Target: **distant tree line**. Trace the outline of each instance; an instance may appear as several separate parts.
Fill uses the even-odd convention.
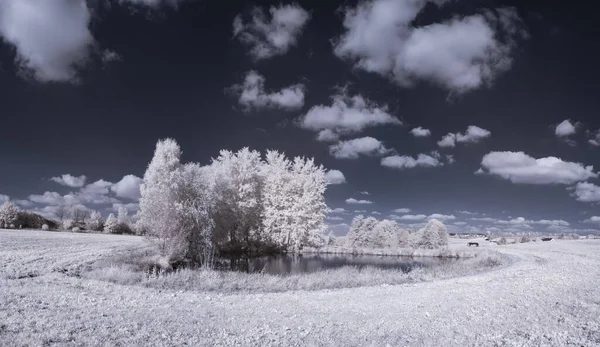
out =
[[[396,248],[409,247],[433,249],[448,245],[448,232],[444,224],[437,220],[433,219],[428,222],[426,226],[419,230],[411,233],[407,230],[402,228],[393,220],[379,220],[373,217],[366,218],[362,215],[358,215],[353,219],[350,230],[346,238],[346,243],[342,246],[353,248],[367,248],[371,249],[382,248]]]
[[[8,201],[0,205],[0,228],[25,229],[60,230],[77,231],[97,231],[116,234],[134,233],[128,213],[127,209],[122,205],[118,210],[118,218],[111,213],[105,222],[100,213],[96,211],[90,211],[80,206],[74,206],[68,207],[62,206],[58,208],[55,214],[58,220],[56,221],[44,217],[34,212],[19,209],[14,203]]]

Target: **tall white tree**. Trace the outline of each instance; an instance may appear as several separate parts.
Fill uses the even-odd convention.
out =
[[[213,237],[214,222],[212,217],[212,213],[214,209],[214,179],[211,178],[211,172],[209,167],[201,167],[197,164],[192,163],[184,165],[176,177],[176,181],[178,182],[174,205],[179,217],[179,224],[184,234],[182,234],[187,246],[185,258],[195,265],[201,265],[211,260],[214,254]]]
[[[0,228],[10,228],[17,221],[18,217],[19,209],[10,201],[5,201],[0,207]]]
[[[215,181],[214,185],[215,191],[215,208],[213,216],[215,224],[215,238],[223,248],[231,248],[238,249],[248,245],[252,242],[261,241],[262,237],[261,232],[262,227],[261,218],[262,207],[261,200],[262,181],[261,168],[262,164],[259,152],[244,148],[235,153],[226,150],[220,151],[220,156],[214,159],[210,167],[211,175]]]
[[[128,209],[124,206],[120,206],[118,209],[118,214],[117,218],[119,223],[121,224],[128,225],[129,223]]]
[[[353,218],[350,229],[346,237],[346,247],[356,247],[359,241],[364,230],[363,228],[364,220],[365,219],[363,215],[358,215]]]
[[[378,248],[397,248],[399,244],[399,227],[395,221],[385,219],[378,222],[372,231],[373,237],[372,241],[369,245]]]
[[[171,261],[180,261],[185,255],[187,246],[183,231],[180,224],[178,212],[175,205],[179,180],[177,180],[181,166],[180,160],[181,150],[178,144],[172,139],[165,139],[158,142],[152,159],[145,173],[140,190],[141,196],[140,200],[139,223],[149,236],[158,241],[159,248],[164,256],[168,256]]]
[[[107,218],[105,223],[104,226],[104,232],[112,234],[117,233],[119,232],[120,228],[118,220],[114,215],[112,212]]]
[[[263,229],[269,240],[273,245],[280,247],[286,244],[289,239],[291,234],[295,232],[295,226],[293,215],[293,209],[295,196],[292,193],[292,184],[293,176],[291,172],[291,164],[284,154],[274,151],[267,151],[266,156],[266,160],[262,173],[264,176],[262,222]]]
[[[97,211],[92,211],[88,219],[86,224],[86,228],[89,230],[95,231],[99,231],[103,228],[104,222],[101,214]]]
[[[291,168],[292,180],[290,180],[292,201],[291,212],[293,221],[295,226],[294,230],[289,232],[285,243],[287,248],[297,249],[301,248],[305,245],[321,245],[324,241],[324,237],[323,233],[325,229],[323,222],[327,208],[324,197],[324,193],[328,184],[325,179],[325,171],[323,167],[315,165],[314,160],[309,158],[297,157],[293,161]]]

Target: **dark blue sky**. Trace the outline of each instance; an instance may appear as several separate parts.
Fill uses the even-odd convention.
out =
[[[457,1],[439,8],[428,3],[406,27],[411,30],[512,6],[520,19],[511,23],[528,38],[500,29],[500,15],[488,21],[497,41],[511,48],[501,56],[512,60],[509,68],[494,72],[489,81],[462,92],[455,87],[462,74],[446,76],[454,61],[448,61],[440,71],[426,63],[432,56],[421,56],[415,63],[404,57],[411,85],[402,85],[391,71],[370,71],[357,65],[360,49],[376,48],[368,41],[347,46],[346,57],[334,53],[334,47],[350,30],[343,25],[345,17],[358,8],[355,1],[307,1],[294,4],[310,15],[286,51],[257,61],[249,52],[254,45],[233,34],[233,19],[240,13],[247,34],[254,7],[263,9],[265,22],[271,19],[269,8],[281,2],[246,2],[180,1],[178,8],[91,1],[84,6],[90,18],[82,28],[91,34],[93,48],[85,48],[85,59],[68,79],[45,80],[34,73],[47,66],[28,64],[29,47],[39,54],[65,58],[49,46],[38,52],[36,45],[51,45],[42,33],[74,30],[59,18],[73,9],[63,8],[39,26],[41,34],[21,34],[28,19],[9,5],[0,8],[0,99],[2,123],[0,137],[0,194],[22,201],[33,195],[58,192],[57,205],[70,191],[77,195],[81,187],[61,185],[49,179],[65,174],[85,175],[87,185],[101,179],[116,184],[127,174],[142,177],[158,138],[174,137],[183,148],[183,160],[206,164],[222,149],[236,150],[246,145],[256,150],[279,149],[291,156],[311,156],[328,169],[341,170],[347,183],[329,186],[326,197],[330,208],[344,208],[349,212],[327,221],[331,224],[349,223],[356,210],[382,213],[378,217],[411,215],[415,218],[399,220],[408,225],[421,223],[434,213],[447,216],[444,222],[460,230],[546,230],[599,229],[599,225],[583,221],[600,214],[598,179],[579,171],[560,183],[562,169],[572,173],[571,166],[510,168],[497,161],[484,168],[485,175],[475,175],[485,155],[492,152],[521,152],[533,158],[558,157],[564,162],[600,170],[600,149],[589,142],[600,128],[600,66],[600,48],[596,43],[600,33],[592,4],[567,5],[536,1],[487,1]],[[366,127],[357,132],[341,134],[341,142],[371,136],[393,151],[379,155],[361,155],[356,159],[338,159],[329,152],[333,143],[315,141],[316,132],[299,127],[299,121],[314,105],[330,106],[339,86],[346,86],[346,96],[361,95],[404,124]],[[265,77],[264,89],[271,93],[295,84],[303,84],[304,103],[291,109],[260,107],[245,108],[230,87],[242,83],[250,69]],[[438,150],[442,166],[397,169],[381,166],[382,157],[429,155]],[[492,135],[470,143],[457,143],[455,148],[440,147],[437,143],[446,133],[463,133],[471,124],[490,131]],[[434,53],[459,52],[470,32],[446,45],[454,37],[430,36]],[[109,190],[101,204],[83,203],[88,207],[106,212],[116,203],[135,204],[135,197],[116,196],[108,184],[100,186]],[[556,136],[555,127],[567,119],[576,127],[574,135]],[[49,203],[35,198],[28,208],[50,212]],[[410,130],[419,126],[430,130],[430,137],[412,137]],[[344,201],[349,198],[370,200],[372,204],[355,206]],[[119,55],[117,61],[101,61],[109,51]],[[39,11],[46,10],[35,0],[24,0]],[[409,208],[407,213],[391,212],[398,208]],[[451,154],[456,162],[450,164],[445,156]],[[491,218],[484,222],[470,218]],[[470,61],[480,67],[486,63]],[[394,0],[376,0],[370,4]]]

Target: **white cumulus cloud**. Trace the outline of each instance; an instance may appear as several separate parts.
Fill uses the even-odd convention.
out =
[[[456,143],[456,138],[455,134],[451,133],[447,134],[448,135],[443,136],[441,140],[437,142],[438,146],[441,147],[455,147]]]
[[[470,125],[467,129],[465,133],[449,133],[443,137],[438,143],[438,147],[455,147],[456,143],[477,143],[491,135],[491,132],[487,130],[474,125]]]
[[[140,186],[144,180],[134,175],[125,175],[120,181],[116,183],[111,186],[111,191],[115,193],[117,197],[125,198],[133,200],[139,200],[140,196]]]
[[[427,217],[429,219],[436,219],[444,221],[449,220],[453,220],[457,218],[453,215],[447,215],[435,213],[436,214],[432,214]]]
[[[382,155],[391,151],[387,149],[382,142],[372,137],[363,137],[345,141],[340,141],[336,144],[330,146],[330,154],[339,159],[356,159],[361,155]]]
[[[423,128],[420,126],[416,128],[413,128],[410,132],[413,136],[418,137],[427,137],[431,135],[431,131],[428,129]]]
[[[319,132],[316,139],[321,142],[333,142],[338,141],[339,137],[339,135],[329,129],[324,129]]]
[[[51,180],[59,184],[70,187],[75,188],[79,188],[84,186],[85,185],[86,177],[85,175],[78,176],[73,176],[69,174],[64,174],[58,177],[52,177]]]
[[[112,206],[112,210],[116,212],[118,212],[121,207],[125,207],[129,213],[130,215],[138,211],[139,209],[139,203],[129,203],[125,204],[121,203],[113,203]]]
[[[61,205],[65,204],[65,200],[62,195],[56,192],[45,192],[44,194],[40,195],[33,194],[28,197],[29,200],[35,203],[43,204],[48,205]]]
[[[453,18],[444,22],[418,27],[411,26],[415,19],[428,2],[440,4],[446,1],[382,0],[361,1],[355,8],[349,7],[344,10],[344,22],[345,32],[335,42],[334,52],[338,57],[353,62],[356,68],[382,75],[402,86],[412,86],[417,80],[427,80],[444,88],[459,93],[471,90],[492,82],[497,75],[509,69],[512,62],[512,54],[517,37],[525,37],[526,33],[520,26],[520,20],[515,10],[506,8],[475,15]]]
[[[539,184],[571,184],[599,176],[593,170],[593,166],[584,166],[579,163],[564,161],[556,157],[548,157],[536,159],[522,152],[513,152],[507,151],[503,152],[490,152],[484,156],[481,163],[483,173],[484,169],[490,174],[499,176],[514,183]]]
[[[587,182],[578,182],[574,187],[568,188],[572,191],[572,195],[575,196],[578,201],[585,202],[600,202],[600,186]]]
[[[318,139],[324,141],[330,141],[342,135],[360,132],[366,128],[371,127],[389,124],[394,125],[401,125],[402,123],[399,119],[389,114],[385,105],[378,105],[360,95],[355,95],[351,97],[344,94],[338,94],[333,96],[331,105],[318,105],[314,106],[302,117],[298,120],[297,124],[302,128],[314,131],[319,131]]]
[[[585,223],[595,223],[600,224],[600,216],[593,216],[583,221]]]
[[[10,200],[10,197],[7,195],[0,194],[0,204],[1,204],[5,202]]]
[[[239,103],[248,109],[254,108],[258,109],[263,108],[277,108],[289,110],[300,109],[304,104],[304,85],[298,84],[286,87],[278,91],[268,93],[264,90],[265,78],[253,70],[247,73],[243,83],[234,85],[229,89],[233,92],[239,94]]]
[[[290,5],[281,5],[277,7],[273,6],[269,8],[270,18],[268,18],[263,9],[256,7],[252,10],[251,20],[247,22],[244,21],[241,15],[236,16],[233,23],[233,34],[244,44],[250,48],[250,55],[256,60],[268,59],[278,55],[284,55],[291,47],[295,45],[305,25],[310,20],[310,13],[305,10],[297,4]]]
[[[420,167],[435,167],[444,165],[438,159],[428,155],[424,154],[419,154],[416,159],[412,157],[408,156],[400,156],[396,155],[382,158],[381,165],[387,167],[391,168],[402,169]]]
[[[412,210],[408,208],[397,208],[399,209],[394,209],[392,212],[404,214],[408,213]]]
[[[88,59],[95,41],[89,29],[91,15],[86,1],[78,0],[2,0],[0,4],[0,35],[4,41],[15,48],[16,56],[16,63],[19,67],[23,76],[31,77],[41,82],[76,82],[78,69],[84,66]]]
[[[346,183],[346,180],[344,175],[341,171],[337,170],[328,170],[325,175],[325,179],[327,183],[333,185]]]
[[[356,204],[360,205],[369,204],[373,204],[373,202],[368,200],[358,200],[353,198],[349,198],[344,201],[348,204]]]
[[[576,133],[576,128],[574,124],[568,119],[562,122],[556,126],[555,131],[555,135],[559,137],[563,137],[572,135]]]
[[[24,199],[18,199],[20,200],[15,200],[14,203],[24,208],[28,208],[33,206],[35,205],[32,201]]]
[[[598,130],[594,132],[589,132],[587,133],[592,135],[592,136],[588,141],[589,144],[595,147],[600,147],[600,130]]]
[[[417,215],[403,215],[401,216],[391,215],[390,218],[398,220],[413,221],[419,221],[427,219],[427,216],[423,214],[419,214]]]
[[[328,220],[339,221],[344,220],[344,218],[337,216],[329,216],[325,218]]]

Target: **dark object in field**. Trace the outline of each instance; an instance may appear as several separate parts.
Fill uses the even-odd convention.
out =
[[[544,237],[546,238],[541,238],[542,241],[551,241],[554,239],[550,237]]]
[[[468,246],[471,247],[469,246],[474,246],[479,247],[479,243],[475,242],[468,242]]]

